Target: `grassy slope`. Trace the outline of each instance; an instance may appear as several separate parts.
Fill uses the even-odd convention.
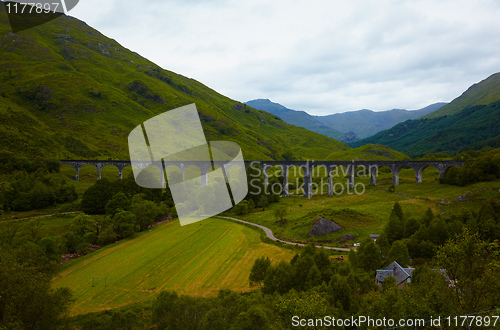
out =
[[[397,125],[390,129],[379,133],[371,137],[349,144],[355,147],[370,143],[377,143],[386,145],[414,157],[432,153],[444,151],[453,154],[471,149],[479,149],[486,145],[500,147],[500,113],[500,101],[485,105],[479,105],[468,107],[454,115],[428,119],[411,120]]]
[[[273,262],[292,259],[294,253],[290,250],[280,248],[260,241],[260,234],[257,230],[229,221],[217,219],[209,219],[187,226],[182,226],[176,221],[156,227],[150,232],[142,233],[130,239],[119,242],[81,258],[72,261],[65,265],[53,282],[54,287],[66,286],[71,288],[76,299],[71,314],[78,314],[113,308],[150,299],[162,290],[173,289],[180,293],[201,296],[215,295],[219,289],[228,288],[238,291],[249,291],[248,277],[254,260],[261,256],[269,256]],[[106,276],[108,286],[104,288],[104,283],[100,282],[96,287],[92,287],[92,276]]]
[[[435,111],[421,118],[436,118],[449,115],[454,115],[465,109],[467,107],[477,105],[486,105],[500,100],[500,73],[497,73],[478,83],[473,85],[459,97],[455,99],[450,103]]]
[[[333,151],[330,155],[329,153],[328,159],[332,159],[336,160],[341,159],[354,160],[358,159],[359,160],[408,160],[411,158],[406,155],[402,153],[383,145],[377,144],[366,144],[354,149],[350,149],[343,151]]]
[[[32,157],[39,156],[62,158],[127,159],[127,134],[143,121],[163,112],[187,104],[196,103],[208,140],[228,140],[240,143],[246,159],[282,159],[282,155],[288,152],[296,159],[325,159],[332,150],[348,150],[348,146],[329,138],[288,124],[268,113],[251,108],[217,93],[199,82],[162,69],[74,18],[63,17],[33,29],[16,34],[11,34],[3,7],[0,11],[0,135],[1,148]]]

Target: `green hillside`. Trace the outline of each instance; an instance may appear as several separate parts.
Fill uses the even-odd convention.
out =
[[[435,112],[444,114],[438,117],[426,117],[416,120],[409,120],[395,126],[388,130],[380,132],[373,136],[350,144],[350,146],[357,147],[367,144],[383,144],[413,157],[420,156],[430,153],[445,152],[451,155],[470,149],[479,149],[485,146],[500,147],[500,99],[500,74],[496,74],[480,83],[473,86],[466,92],[449,104]],[[480,104],[490,100],[496,100],[486,105]]]
[[[46,24],[15,34],[11,32],[4,6],[0,6],[0,137],[1,149],[30,157],[46,157],[64,159],[128,159],[127,135],[132,129],[146,120],[165,111],[193,103],[197,106],[208,140],[227,140],[239,143],[246,159],[325,159],[331,152],[349,149],[346,145],[327,137],[288,124],[273,115],[257,110],[219,94],[199,82],[165,70],[74,18],[63,16]]]
[[[462,95],[455,99],[450,103],[435,111],[423,117],[424,118],[436,118],[448,115],[453,115],[458,113],[467,107],[477,105],[486,105],[500,100],[500,73],[496,73],[484,80],[468,88]]]
[[[337,159],[360,160],[410,160],[410,157],[402,153],[388,147],[384,145],[374,144],[366,144],[357,148],[344,151],[335,151],[329,154],[328,159]]]

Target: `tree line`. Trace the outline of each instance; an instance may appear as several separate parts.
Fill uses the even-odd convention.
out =
[[[460,186],[465,186],[477,182],[492,181],[500,178],[500,154],[497,149],[489,152],[474,152],[472,151],[465,153],[458,158],[465,158],[465,163],[463,167],[459,168],[454,167],[447,170],[445,177],[439,181],[443,183]],[[476,157],[471,157],[471,154]]]
[[[48,207],[60,203],[72,202],[78,198],[74,185],[69,183],[63,175],[59,174],[60,164],[58,160],[44,160],[40,159],[30,160],[26,158],[15,156],[3,150],[0,154],[0,175],[7,177],[0,183],[2,187],[0,191],[0,211],[26,211]]]

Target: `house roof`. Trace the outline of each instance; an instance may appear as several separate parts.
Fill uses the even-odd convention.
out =
[[[411,276],[410,277],[412,276],[412,272],[413,272],[415,268],[404,268],[404,269],[406,272],[407,273]]]
[[[404,268],[395,261],[394,261],[383,270],[377,270],[376,273],[376,278],[378,282],[383,282],[384,278],[388,276],[394,276],[396,279],[396,285],[398,285],[410,278],[411,278],[411,274],[413,270],[412,268]]]
[[[376,273],[376,278],[377,282],[383,282],[384,278],[388,276],[393,276],[393,271],[391,270],[377,270]]]
[[[411,280],[412,273],[414,270],[414,268],[404,268],[395,261],[388,265],[385,269],[376,271],[376,281],[381,284],[387,276],[394,276],[396,279],[396,286],[407,280]],[[450,279],[445,269],[432,269],[444,275],[448,283],[450,283]]]

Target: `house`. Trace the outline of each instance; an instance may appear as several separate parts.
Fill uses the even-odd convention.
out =
[[[395,261],[385,268],[386,269],[376,271],[376,283],[381,287],[384,280],[387,276],[392,276],[396,278],[396,285],[398,288],[402,288],[406,286],[406,284],[411,282],[411,275],[414,269],[415,268],[405,268],[400,265]]]
[[[370,234],[370,237],[375,243],[376,241],[379,237],[379,235],[377,234]]]
[[[411,282],[411,278],[414,268],[405,268],[400,265],[395,261],[385,268],[386,269],[376,271],[376,277],[375,282],[381,287],[384,280],[387,276],[392,276],[396,278],[396,286],[401,289]],[[431,270],[436,271],[444,276],[449,285],[450,286],[454,286],[455,282],[449,278],[445,269],[433,269]]]

